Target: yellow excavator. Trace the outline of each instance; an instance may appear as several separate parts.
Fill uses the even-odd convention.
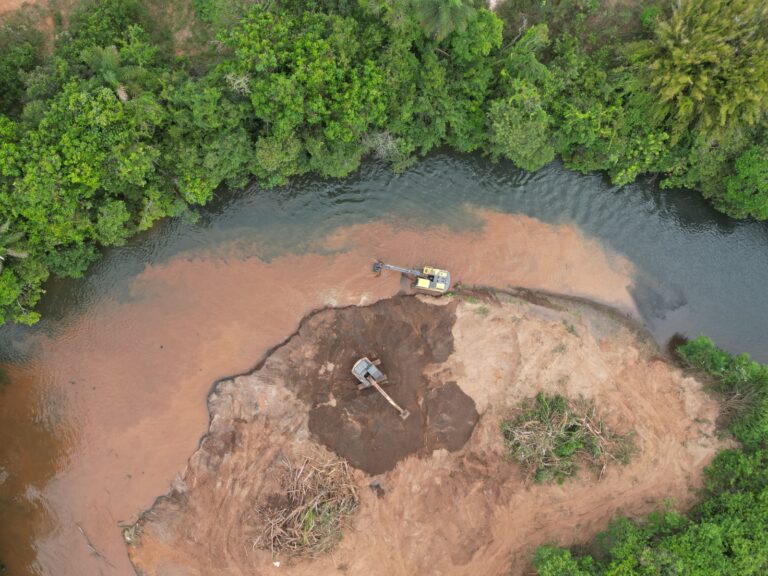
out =
[[[389,270],[402,273],[404,275],[414,280],[413,287],[424,292],[435,294],[444,294],[450,289],[451,279],[450,273],[446,270],[425,266],[420,269],[411,269],[388,264],[381,261],[376,261],[373,265],[373,272],[379,274],[384,270]]]

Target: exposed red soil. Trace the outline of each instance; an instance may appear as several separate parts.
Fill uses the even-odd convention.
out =
[[[434,300],[399,297],[365,308],[329,309],[311,316],[291,339],[274,351],[253,373],[220,382],[210,397],[211,428],[170,492],[142,517],[130,539],[129,554],[139,574],[150,576],[255,575],[276,573],[307,576],[358,574],[408,576],[418,574],[502,576],[527,573],[535,546],[551,541],[566,545],[590,540],[615,514],[644,515],[672,497],[681,508],[689,504],[701,480],[701,471],[721,446],[715,435],[716,403],[704,393],[701,384],[661,360],[652,342],[614,314],[580,302],[549,298],[540,305],[504,294],[481,301],[461,298]],[[586,471],[562,485],[530,485],[517,465],[505,458],[499,422],[524,399],[542,390],[595,399],[608,425],[619,433],[635,433],[639,451],[628,466],[608,468],[601,479]],[[362,494],[359,512],[335,551],[317,559],[280,558],[279,573],[270,554],[254,545],[262,528],[252,510],[269,502],[279,490],[277,475],[280,459],[328,449],[353,455],[361,466],[356,475]],[[379,346],[386,349],[385,366],[404,366],[393,392],[427,422],[447,422],[449,432],[459,423],[458,441],[445,450],[414,441],[390,406],[371,395],[363,407],[354,405],[361,398],[347,370],[357,354]],[[336,434],[321,438],[312,431],[311,413],[324,405],[350,409],[349,422],[381,428],[381,435],[341,424]],[[430,393],[443,387],[470,398],[480,417],[476,425],[460,410],[457,415],[450,395],[430,406]],[[361,468],[377,468],[376,457],[392,458],[384,444],[400,445],[395,467],[373,475]],[[415,381],[416,402],[402,384]]]
[[[12,11],[16,10],[22,7],[22,5],[28,5],[34,3],[27,0],[0,0],[0,13]]]
[[[398,274],[370,275],[371,260],[379,258],[405,265],[430,263],[450,269],[456,279],[468,284],[526,287],[583,296],[632,312],[632,265],[569,225],[553,226],[525,216],[481,212],[476,230],[455,231],[445,228],[410,228],[379,222],[340,230],[309,245],[307,253],[286,255],[266,260],[259,255],[259,241],[188,252],[166,262],[149,264],[129,287],[128,298],[117,291],[90,305],[84,314],[71,316],[54,335],[36,337],[28,364],[8,368],[9,386],[0,387],[0,436],[15,440],[0,447],[0,456],[11,475],[0,487],[0,495],[21,503],[18,512],[12,508],[0,528],[0,555],[12,574],[44,573],[65,576],[132,575],[118,523],[130,523],[162,493],[185,464],[209,424],[205,399],[214,380],[250,369],[273,346],[295,331],[302,317],[320,307],[370,303],[396,294],[400,288]],[[114,569],[92,553],[78,527],[82,527],[94,545]],[[40,406],[57,416],[54,424],[40,423]],[[57,448],[41,448],[40,434]],[[36,558],[37,567],[26,569],[29,557]]]

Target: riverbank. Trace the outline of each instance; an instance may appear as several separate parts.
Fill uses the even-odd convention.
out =
[[[719,406],[698,383],[667,363],[642,328],[618,315],[587,302],[528,292],[516,295],[482,291],[441,299],[398,297],[367,306],[323,310],[306,317],[297,332],[260,362],[253,372],[219,382],[209,396],[210,429],[167,496],[161,497],[128,533],[130,557],[140,574],[265,574],[279,561],[281,574],[345,574],[523,574],[536,546],[550,541],[565,545],[588,542],[616,514],[643,515],[672,499],[680,509],[690,505],[702,480],[701,471],[721,446],[714,429]],[[594,399],[611,429],[635,435],[638,451],[627,466],[610,466],[599,477],[589,470],[560,486],[531,484],[517,465],[505,459],[498,423],[524,399],[542,391]],[[260,528],[255,512],[274,496],[281,459],[329,451],[344,457],[355,466],[361,507],[333,554],[308,561],[275,556],[257,545]],[[403,422],[378,396],[357,393],[348,371],[357,354],[378,353],[393,382],[390,392],[412,415]]]
[[[31,361],[6,364],[7,387],[0,388],[0,434],[12,440],[0,454],[10,477],[0,488],[3,502],[8,502],[5,531],[0,527],[1,558],[15,574],[97,575],[109,566],[92,554],[79,526],[120,576],[132,574],[118,524],[132,523],[172,481],[207,428],[206,396],[214,380],[247,370],[275,344],[284,340],[310,311],[328,306],[365,305],[396,294],[401,286],[397,275],[372,276],[370,262],[377,257],[400,263],[430,262],[446,267],[465,283],[524,287],[577,294],[636,313],[631,293],[633,266],[569,225],[553,226],[525,216],[472,211],[480,224],[464,229],[418,226],[377,220],[362,227],[339,227],[318,236],[302,236],[308,244],[302,253],[288,252],[266,259],[242,241],[218,243],[213,250],[189,250],[162,262],[142,263],[143,271],[120,282],[108,281],[100,293],[87,286],[77,292],[93,297],[85,313],[72,314],[52,332],[38,332],[20,342]],[[149,248],[140,248],[140,255],[152,254]]]

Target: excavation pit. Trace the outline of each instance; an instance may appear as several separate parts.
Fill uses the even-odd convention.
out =
[[[319,442],[357,468],[374,475],[393,469],[400,460],[412,454],[426,455],[439,448],[457,450],[465,444],[479,419],[474,402],[452,381],[443,382],[425,375],[429,366],[444,363],[453,351],[452,327],[455,321],[455,302],[442,306],[427,304],[414,297],[402,297],[363,308],[353,307],[315,316],[300,329],[299,338],[311,333],[304,346],[300,346],[289,366],[286,380],[298,398],[309,406],[309,430]],[[384,390],[402,407],[411,413],[404,421],[374,388],[359,390],[350,368],[362,355],[381,359],[381,368],[390,379]]]

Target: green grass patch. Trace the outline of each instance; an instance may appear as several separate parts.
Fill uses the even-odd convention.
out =
[[[490,311],[488,307],[484,305],[480,306],[474,310],[476,314],[482,317],[487,317]]]
[[[518,413],[513,417],[502,422],[502,431],[508,456],[519,462],[536,482],[560,483],[577,473],[580,463],[585,463],[602,475],[610,462],[627,463],[635,446],[631,435],[619,435],[609,431],[599,416],[594,402],[583,399],[569,399],[563,396],[540,393],[536,397],[524,401]]]
[[[563,320],[563,324],[568,332],[573,335],[578,337],[579,335],[574,324],[571,323],[565,320]]]

